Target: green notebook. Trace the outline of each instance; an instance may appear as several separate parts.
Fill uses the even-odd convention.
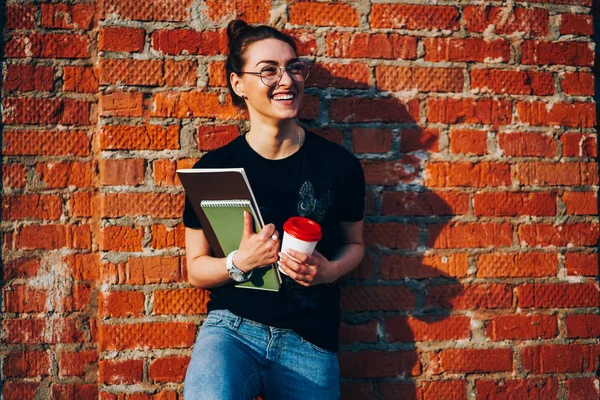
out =
[[[253,208],[250,200],[204,200],[199,204],[206,216],[224,253],[227,254],[239,248],[243,232],[243,210],[249,211],[253,218],[255,232],[259,232],[262,227]],[[276,270],[276,266],[273,265],[255,269],[249,282],[235,284],[239,287],[258,289],[273,291],[278,291],[280,286],[279,275]]]

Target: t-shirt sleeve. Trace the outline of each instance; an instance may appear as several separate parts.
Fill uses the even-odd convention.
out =
[[[365,199],[365,181],[364,172],[361,164],[358,159],[353,157],[344,174],[343,184],[338,197],[339,201],[339,217],[341,221],[353,222],[357,222],[363,219],[364,215]]]
[[[198,219],[189,199],[186,194],[183,216],[183,223],[185,227],[195,229],[202,229],[201,223]],[[211,160],[210,153],[206,153],[200,160],[194,164],[193,168],[213,168],[218,167]]]

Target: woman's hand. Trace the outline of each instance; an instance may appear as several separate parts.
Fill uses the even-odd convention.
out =
[[[279,252],[280,260],[278,264],[284,273],[301,285],[307,287],[325,283],[331,283],[335,281],[337,274],[337,264],[326,259],[322,254],[315,250],[312,255],[306,254],[292,249],[288,249],[287,254]]]
[[[275,263],[277,261],[280,244],[279,237],[273,224],[268,224],[258,233],[253,233],[253,219],[249,212],[244,211],[244,230],[239,249],[233,258],[233,262],[236,267],[245,272],[248,272],[256,268]]]

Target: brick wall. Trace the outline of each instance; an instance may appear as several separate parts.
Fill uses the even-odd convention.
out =
[[[315,61],[301,117],[305,125],[354,152],[363,162],[367,181],[366,260],[344,283],[341,363],[344,399],[445,399],[532,398],[591,399],[598,395],[597,371],[600,342],[598,271],[598,179],[591,0],[497,1],[484,6],[462,1],[353,1],[329,3],[313,1],[121,0],[53,4],[11,0],[6,7],[2,97],[2,256],[3,262],[1,374],[3,399],[52,398],[181,399],[182,382],[196,332],[205,317],[207,293],[187,285],[181,219],[184,195],[174,173],[248,129],[248,122],[226,96],[224,74],[225,26],[234,13],[250,22],[275,24],[299,39],[301,54]]]

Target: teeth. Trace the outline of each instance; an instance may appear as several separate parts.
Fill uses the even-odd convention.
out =
[[[273,98],[276,100],[289,100],[294,98],[294,95],[290,94],[281,94],[279,95],[275,95]]]

